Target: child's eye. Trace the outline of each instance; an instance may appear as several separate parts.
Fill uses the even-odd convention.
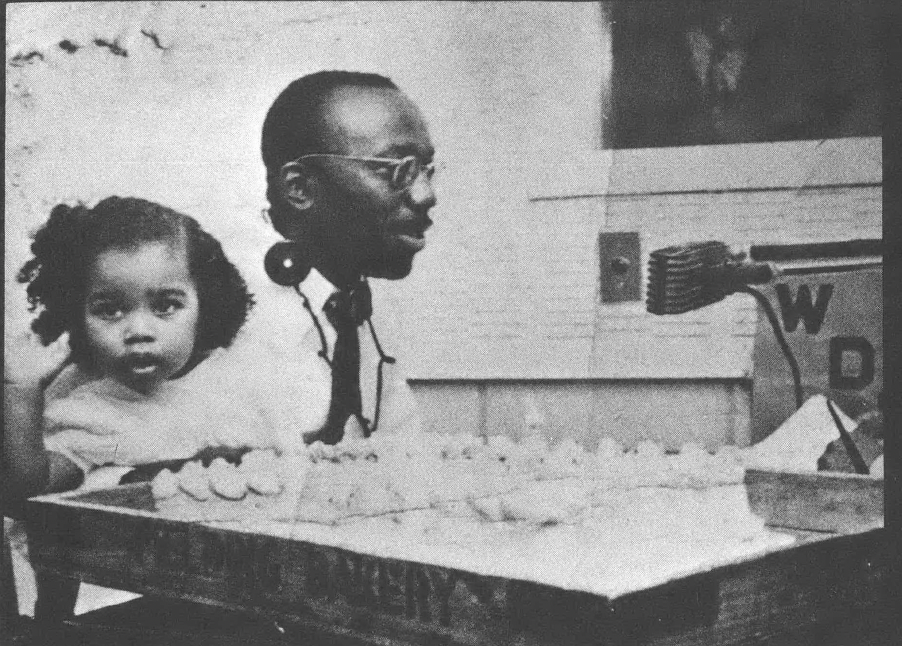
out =
[[[176,299],[165,299],[165,300],[158,302],[155,307],[157,313],[161,315],[169,315],[173,314],[184,307],[183,303]]]
[[[121,317],[123,313],[122,308],[112,303],[94,303],[89,308],[89,313],[93,316],[106,320],[115,320]]]

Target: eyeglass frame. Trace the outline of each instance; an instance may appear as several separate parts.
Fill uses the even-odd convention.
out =
[[[416,155],[410,155],[400,158],[367,157],[326,153],[313,153],[303,155],[288,163],[298,163],[310,158],[330,158],[381,164],[395,167],[390,182],[395,191],[399,192],[408,190],[425,171],[427,178],[431,180],[436,170],[434,161],[425,165]],[[399,171],[405,163],[413,163],[417,171],[406,185],[400,185],[398,178]]]

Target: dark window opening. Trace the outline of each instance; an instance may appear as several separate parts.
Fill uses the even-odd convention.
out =
[[[611,0],[603,3],[610,24],[613,62],[611,82],[610,147],[636,148],[764,142],[880,135],[883,74],[883,33],[889,23],[881,2],[865,0],[724,0],[698,1]]]

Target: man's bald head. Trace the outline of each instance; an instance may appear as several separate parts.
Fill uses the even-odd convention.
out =
[[[337,70],[326,70],[302,77],[289,84],[274,101],[267,114],[262,129],[261,153],[267,172],[267,198],[270,204],[270,214],[275,228],[283,233],[285,214],[279,191],[279,172],[283,165],[306,154],[328,152],[324,134],[324,109],[333,93],[340,88],[353,87],[398,90],[397,86],[389,78],[373,73]]]

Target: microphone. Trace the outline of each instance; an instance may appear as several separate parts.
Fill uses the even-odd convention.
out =
[[[732,253],[725,243],[714,241],[706,241],[656,250],[650,254],[646,304],[648,313],[660,315],[679,314],[698,309],[722,300],[728,295],[744,289],[747,285],[768,283],[780,274],[779,269],[769,263],[745,261],[745,253]]]
[[[270,279],[277,284],[284,286],[297,286],[306,278],[311,269],[310,263],[306,260],[298,245],[292,241],[282,241],[273,245],[268,251],[264,259],[264,268]]]
[[[650,254],[646,305],[649,313],[660,315],[679,314],[699,309],[724,299],[728,295],[739,291],[752,295],[765,313],[792,373],[796,408],[802,407],[803,397],[800,368],[782,332],[776,313],[767,298],[749,285],[768,283],[780,275],[781,271],[770,263],[745,261],[745,253],[731,253],[726,244],[715,240],[656,250]]]

